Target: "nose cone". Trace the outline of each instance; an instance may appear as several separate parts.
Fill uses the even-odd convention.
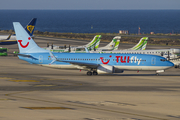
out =
[[[167,61],[167,66],[172,67],[174,66],[174,63],[170,62],[171,61]]]

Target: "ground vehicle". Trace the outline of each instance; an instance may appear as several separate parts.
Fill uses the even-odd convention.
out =
[[[4,48],[0,47],[0,56],[7,56],[7,48]]]

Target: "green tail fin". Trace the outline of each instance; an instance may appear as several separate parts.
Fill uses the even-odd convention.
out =
[[[141,50],[146,48],[148,37],[145,37],[141,38],[141,39],[138,44],[137,44],[132,48],[130,49],[135,50]]]

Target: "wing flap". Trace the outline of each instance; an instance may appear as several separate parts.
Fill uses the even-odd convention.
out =
[[[65,62],[69,63],[73,65],[84,67],[89,68],[96,68],[100,65],[99,64],[89,63],[82,62],[68,61],[62,61],[60,62]]]

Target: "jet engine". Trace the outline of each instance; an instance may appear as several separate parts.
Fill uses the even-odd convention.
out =
[[[175,54],[180,54],[180,49],[171,49],[172,53]]]
[[[106,73],[112,74],[114,71],[114,66],[102,64],[98,66],[97,70],[98,74],[108,74]]]
[[[174,68],[179,68],[180,70],[180,64],[176,63],[174,64]]]
[[[114,68],[114,66],[102,64],[99,66],[98,66],[97,70],[98,74],[105,74],[110,73],[108,74],[117,73],[122,73],[125,71],[120,69]]]
[[[123,73],[125,71],[120,69],[116,69],[115,68],[114,73]]]

